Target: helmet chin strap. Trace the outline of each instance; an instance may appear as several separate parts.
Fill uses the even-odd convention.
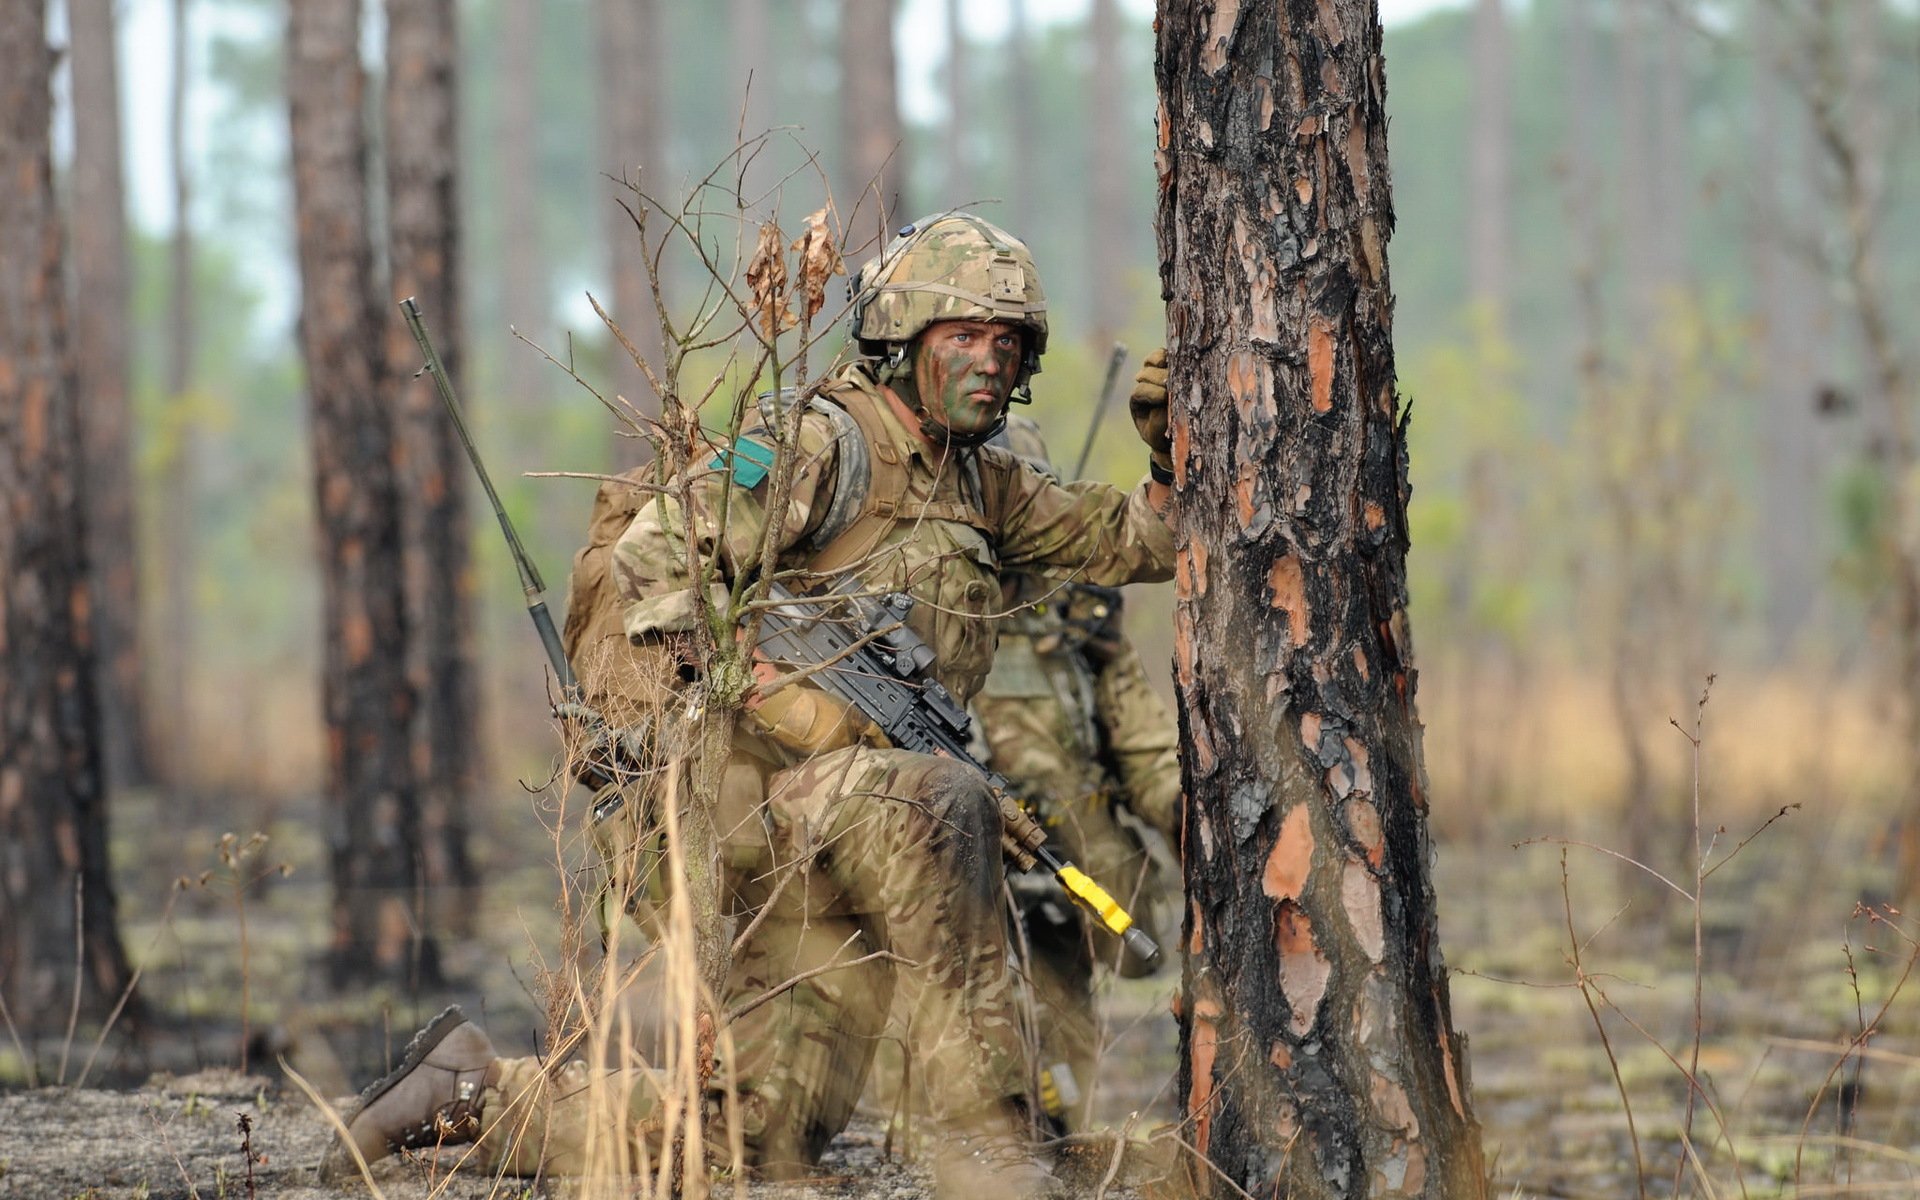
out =
[[[922,431],[933,443],[957,449],[970,449],[987,443],[1004,428],[1007,422],[1007,416],[1005,408],[991,427],[972,433],[962,433],[954,430],[936,420],[922,407],[917,407]]]
[[[910,385],[912,372],[911,357],[904,344],[896,344],[875,364],[874,373],[876,380],[890,387],[906,406],[919,417],[921,432],[934,444],[959,449],[969,449],[987,443],[1006,426],[1008,409],[1012,403],[1031,403],[1024,379],[1016,385],[997,419],[990,427],[971,433],[955,431],[934,417],[924,404],[916,388]],[[906,381],[910,386],[900,387]]]

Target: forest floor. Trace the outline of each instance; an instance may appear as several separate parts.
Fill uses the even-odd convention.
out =
[[[1457,1027],[1470,1037],[1471,1094],[1499,1197],[1620,1198],[1643,1194],[1717,1197],[1920,1195],[1920,1004],[1910,920],[1873,906],[1887,886],[1863,835],[1796,812],[1766,830],[1702,887],[1697,956],[1691,874],[1671,873],[1681,888],[1650,881],[1590,846],[1479,829],[1471,839],[1441,843],[1434,868]],[[129,900],[128,944],[147,966],[143,986],[163,1009],[162,1034],[136,1045],[115,1033],[92,1064],[90,1042],[42,1048],[39,1079],[86,1083],[0,1092],[0,1196],[57,1200],[340,1196],[366,1191],[321,1186],[311,1171],[329,1138],[323,1115],[274,1068],[234,1071],[244,1042],[257,1063],[284,1054],[325,1096],[347,1097],[445,1001],[463,1002],[508,1054],[535,1051],[545,1028],[532,986],[557,940],[551,869],[495,870],[473,936],[447,949],[446,969],[465,985],[431,994],[326,996],[311,965],[325,925],[324,854],[308,823],[288,818],[255,865],[283,856],[299,868],[248,900],[244,959],[233,893],[186,878],[177,906]],[[1178,1034],[1167,1005],[1176,981],[1171,974],[1112,986],[1104,1001],[1114,1039],[1097,1104],[1102,1120],[1161,1150],[1177,1145],[1172,1087]],[[925,1173],[888,1150],[883,1120],[866,1115],[835,1143],[814,1182],[747,1187],[749,1197],[915,1199],[927,1194]],[[374,1180],[388,1198],[573,1195],[568,1186],[454,1174],[429,1156],[382,1164]],[[162,823],[148,826],[150,862],[186,864],[215,838]],[[1107,1196],[1160,1194],[1131,1156]],[[1094,1195],[1107,1158],[1080,1170],[1081,1194]],[[244,986],[253,1018],[244,1032],[234,1016]],[[0,1075],[21,1067],[0,1049]],[[1689,1106],[1688,1069],[1701,1084]],[[1736,830],[1714,860],[1747,834]],[[250,1183],[243,1144],[255,1152]]]

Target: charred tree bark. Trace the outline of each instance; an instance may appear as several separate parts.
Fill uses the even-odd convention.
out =
[[[903,189],[906,173],[898,102],[893,32],[894,0],[840,0],[841,148],[835,202],[851,233],[849,241],[855,248],[868,244],[871,235],[880,235],[879,245],[890,228],[905,219]]]
[[[664,57],[661,50],[664,23],[654,0],[599,0],[595,8],[599,47],[603,172],[622,183],[614,188],[605,205],[607,248],[613,294],[611,316],[642,353],[658,364],[663,336],[647,270],[648,247],[628,210],[640,211],[643,202],[634,189],[658,196],[665,184]],[[614,391],[642,415],[657,415],[659,406],[641,369],[623,351],[614,350]],[[623,427],[614,441],[614,470],[634,468],[651,458],[650,445],[637,429]]]
[[[117,77],[118,37],[113,5],[104,2],[71,5],[74,136],[70,238],[73,259],[75,368],[82,414],[95,646],[107,780],[114,786],[144,785],[153,775],[143,696],[138,539],[136,534],[128,354],[131,286]]]
[[[299,334],[307,374],[324,592],[323,700],[327,735],[327,797],[331,811],[332,933],[329,970],[335,986],[370,976],[433,978],[438,974],[436,950],[419,917],[420,813],[408,747],[413,698],[408,682],[402,538],[384,360],[384,306],[375,295],[367,211],[367,160],[358,5],[327,0],[294,0],[289,9],[287,76],[302,305]]]
[[[420,349],[390,309],[385,324],[390,375],[403,384],[397,436],[411,656],[410,681],[419,704],[412,734],[412,764],[419,783],[422,880],[437,927],[469,932],[479,878],[470,854],[469,812],[476,808],[482,773],[478,670],[474,648],[474,592],[464,450],[430,380],[416,377]],[[440,332],[437,348],[457,379],[462,323],[457,151],[457,25],[454,0],[388,0],[386,92],[388,215],[393,298],[416,296]]]
[[[1486,1194],[1478,1131],[1469,1106],[1465,1042],[1452,1028],[1448,979],[1438,946],[1415,669],[1406,609],[1406,439],[1396,395],[1385,246],[1392,228],[1380,31],[1373,0],[1215,2],[1169,0],[1160,7],[1156,69],[1161,93],[1158,236],[1168,314],[1177,516],[1176,659],[1188,797],[1182,846],[1189,903],[1179,1086],[1195,1143],[1213,1168],[1194,1167],[1196,1185],[1211,1195],[1470,1197]]]
[[[51,51],[45,36],[46,10],[41,0],[0,0],[0,580],[0,889],[0,995],[14,1024],[52,1034],[64,1026],[76,985],[82,1007],[98,1015],[110,1009],[132,979],[120,937],[107,857],[107,833],[83,507],[83,449],[78,403],[70,372],[60,240],[50,176]]]

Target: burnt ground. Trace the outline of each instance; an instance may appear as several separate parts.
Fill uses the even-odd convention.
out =
[[[1716,1196],[1920,1195],[1920,1005],[1907,917],[1873,920],[1859,905],[1883,903],[1888,881],[1865,846],[1836,823],[1804,820],[1771,829],[1708,881],[1701,907],[1697,1019],[1693,905],[1582,846],[1532,845],[1485,831],[1472,845],[1442,845],[1435,869],[1457,1026],[1470,1037],[1471,1096],[1501,1197],[1633,1197],[1638,1160],[1650,1195]],[[310,1172],[328,1138],[321,1114],[274,1069],[235,1072],[244,1040],[257,1064],[283,1052],[326,1095],[343,1098],[388,1062],[414,1028],[450,999],[465,1004],[508,1054],[537,1051],[543,1026],[533,983],[559,940],[549,868],[497,869],[471,936],[448,948],[446,968],[462,984],[419,995],[389,988],[332,996],[317,984],[312,960],[325,918],[324,869],[316,840],[295,823],[274,829],[273,850],[298,868],[250,897],[245,979],[253,1016],[244,1039],[236,1021],[242,974],[233,898],[187,888],[175,904],[129,902],[128,938],[163,1020],[145,1043],[111,1036],[80,1087],[0,1091],[0,1197],[96,1198],[273,1196],[305,1199],[365,1193],[319,1185]],[[1105,1120],[1168,1149],[1177,1033],[1167,1008],[1172,978],[1122,983],[1105,1001],[1116,1037],[1099,1109]],[[926,1176],[887,1147],[882,1120],[868,1115],[841,1137],[810,1184],[747,1186],[750,1197],[862,1197],[919,1200]],[[573,1195],[566,1185],[446,1174],[445,1163],[420,1157],[381,1165],[374,1180],[385,1197]],[[42,1046],[41,1079],[81,1080],[89,1046]],[[198,830],[183,829],[179,846],[149,846],[155,859],[190,871]],[[1079,1176],[1081,1194],[1094,1195],[1109,1159],[1102,1150]],[[238,1119],[244,1113],[257,1159],[249,1185]],[[1700,1085],[1690,1117],[1685,1069],[1697,1059]],[[1130,1163],[1116,1181],[1145,1183],[1155,1168]],[[0,1075],[18,1078],[21,1059],[0,1047]],[[1843,1053],[1865,1031],[1865,1054]]]

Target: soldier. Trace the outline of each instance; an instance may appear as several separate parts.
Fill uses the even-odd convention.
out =
[[[734,1056],[713,1078],[737,1080],[746,1159],[763,1176],[804,1173],[852,1114],[895,994],[915,1014],[907,1051],[915,1064],[917,1105],[936,1125],[935,1181],[946,1197],[994,1187],[1011,1196],[1048,1194],[1055,1181],[1031,1146],[1029,1074],[1015,1023],[1005,926],[997,906],[1002,880],[999,804],[977,771],[951,760],[886,748],[867,723],[826,692],[800,681],[767,695],[738,728],[718,800],[729,904],[752,935],[731,968],[729,1005],[805,976],[732,1025]],[[918,602],[908,623],[935,651],[934,675],[961,700],[973,696],[988,671],[1003,568],[1107,586],[1171,576],[1174,547],[1161,515],[1171,495],[1164,413],[1135,416],[1153,452],[1152,478],[1130,492],[1091,482],[1064,487],[989,441],[1038,368],[1047,340],[1046,304],[1031,256],[1021,242],[972,214],[951,213],[908,226],[859,274],[849,323],[856,354],[801,416],[790,505],[774,535],[779,565],[799,592],[854,576],[864,588],[908,591]],[[476,1027],[450,1012],[423,1031],[396,1071],[368,1090],[347,1131],[368,1158],[427,1135],[480,1140],[480,1160],[507,1170],[579,1171],[585,1164],[584,1064],[551,1087],[546,1063],[496,1057]],[[626,602],[621,625],[637,662],[694,663],[701,612],[690,562],[715,563],[728,580],[758,568],[778,423],[770,418],[713,459],[687,468],[682,489],[648,496],[605,556],[606,579]],[[634,1117],[651,1108],[640,1077],[613,1081],[631,1090]],[[628,837],[658,836],[637,816]]]
[[[1157,864],[1136,831],[1142,823],[1177,846],[1180,788],[1176,722],[1147,680],[1139,656],[1121,628],[1119,591],[1015,572],[1002,576],[1004,608],[992,670],[973,705],[988,747],[989,766],[1007,777],[1063,853],[1107,885],[1145,928],[1156,929],[1153,911],[1161,889]],[[1038,1016],[1043,1107],[1063,1132],[1086,1128],[1101,1045],[1092,992],[1096,959],[1132,979],[1157,969],[1102,937],[1048,874],[1031,872],[1010,877],[1028,953],[1028,974],[1041,1010]],[[999,440],[1049,476],[1058,477],[1038,428],[1029,418],[1012,416]]]

